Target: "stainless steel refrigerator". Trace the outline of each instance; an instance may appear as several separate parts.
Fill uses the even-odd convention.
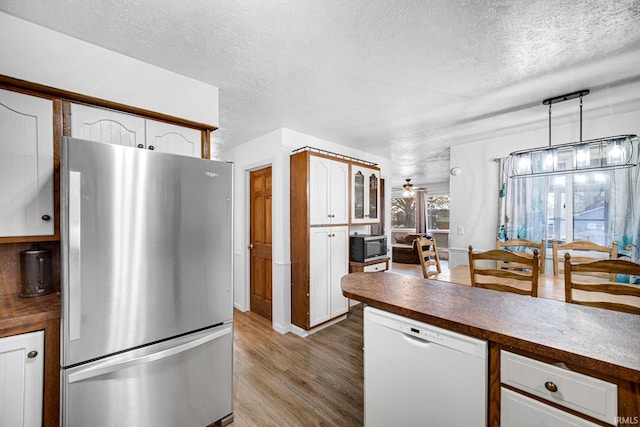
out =
[[[233,314],[232,291],[232,164],[63,137],[61,165],[62,259],[62,316],[61,341],[62,423],[66,426],[185,426],[204,427],[221,420],[229,420],[233,410],[232,360]]]

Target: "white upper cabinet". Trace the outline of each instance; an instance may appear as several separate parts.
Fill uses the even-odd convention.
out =
[[[146,134],[147,148],[168,153],[194,157],[201,157],[202,153],[201,131],[161,122],[150,120],[146,120]]]
[[[29,236],[45,236],[54,234],[53,171],[53,101],[10,91],[0,90],[0,237]]]
[[[310,225],[348,224],[348,175],[349,167],[348,163],[338,161],[334,161],[323,157],[314,156],[310,156],[309,161],[309,195]]]
[[[77,104],[71,104],[71,133],[73,137],[88,140],[148,149],[174,154],[196,157],[201,157],[202,152],[201,141],[201,132],[198,130],[156,121],[120,112]]]
[[[352,194],[351,207],[351,224],[379,223],[380,219],[380,170],[352,164],[351,167],[351,190]]]
[[[76,138],[119,145],[143,148],[145,147],[145,119],[136,116],[104,109],[85,106],[77,104],[71,104],[71,135]]]

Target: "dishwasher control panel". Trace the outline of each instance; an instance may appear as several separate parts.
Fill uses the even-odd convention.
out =
[[[371,321],[383,326],[428,343],[432,343],[440,345],[486,359],[488,350],[487,342],[452,331],[410,319],[370,307],[365,310],[365,320]]]

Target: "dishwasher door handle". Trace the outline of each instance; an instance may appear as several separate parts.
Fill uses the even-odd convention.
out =
[[[432,342],[406,333],[402,333],[403,339],[408,342],[414,345],[425,348],[429,346]]]

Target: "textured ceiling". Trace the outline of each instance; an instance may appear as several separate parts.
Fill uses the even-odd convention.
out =
[[[392,186],[399,187],[408,176],[415,184],[426,186],[448,180],[448,149],[451,145],[508,133],[514,128],[546,126],[546,111],[540,100],[584,88],[605,91],[614,95],[587,100],[593,108],[611,108],[611,96],[616,96],[616,103],[640,103],[640,0],[511,0],[271,0],[192,0],[184,3],[173,0],[0,0],[0,10],[95,44],[220,87],[220,127],[213,137],[225,150],[282,126],[393,159]]]

